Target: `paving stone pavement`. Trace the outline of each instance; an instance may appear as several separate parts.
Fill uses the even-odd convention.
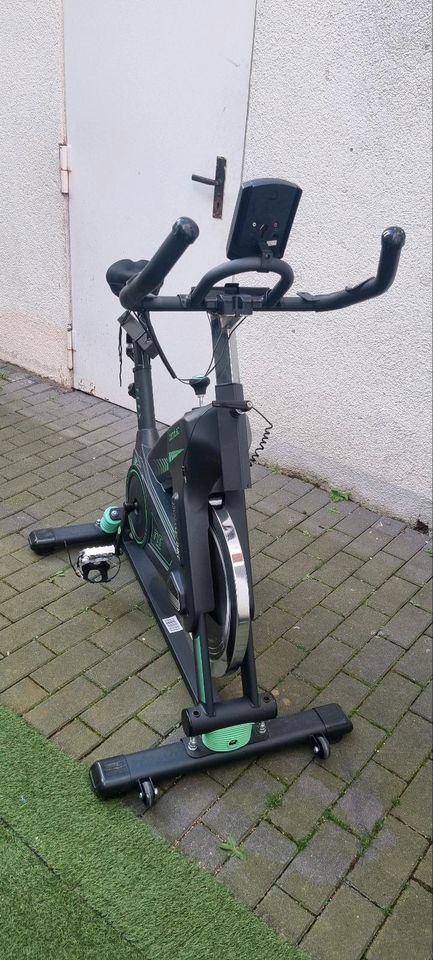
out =
[[[431,807],[432,547],[427,535],[350,501],[334,502],[323,489],[258,464],[247,498],[257,604],[255,629],[259,684],[271,687],[283,713],[315,703],[338,700],[353,718],[354,732],[333,748],[329,761],[316,763],[306,747],[248,764],[229,763],[213,772],[167,785],[157,806],[144,815],[146,823],[220,880],[287,939],[301,944],[312,960],[431,960]],[[64,552],[40,559],[28,549],[27,534],[35,526],[59,525],[95,519],[106,505],[120,500],[134,434],[133,413],[79,392],[72,393],[7,364],[0,364],[0,699],[68,753],[88,765],[96,757],[146,747],[176,737],[181,708],[190,700],[129,567],[124,563],[111,585],[80,585]],[[232,833],[245,858],[232,857],[219,845]],[[127,801],[136,814],[143,816],[136,796]],[[223,696],[237,687],[234,679],[224,689]]]

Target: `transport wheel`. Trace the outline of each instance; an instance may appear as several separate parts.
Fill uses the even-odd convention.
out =
[[[314,756],[318,759],[328,759],[330,755],[331,751],[330,744],[327,738],[322,735],[320,735],[314,738],[313,745],[313,750]]]
[[[139,798],[147,810],[154,805],[159,795],[159,791],[158,789],[150,778],[139,781]]]

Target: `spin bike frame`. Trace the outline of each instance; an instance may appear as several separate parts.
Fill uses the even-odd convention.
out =
[[[399,227],[390,228],[382,234],[382,247],[376,276],[341,292],[325,295],[300,294],[289,298],[283,296],[294,282],[291,267],[263,248],[261,256],[232,260],[209,271],[189,294],[170,297],[149,294],[158,287],[199,231],[193,222],[184,217],[175,222],[172,232],[148,264],[123,287],[118,298],[127,312],[118,320],[127,333],[134,360],[134,384],[137,403],[138,427],[135,455],[146,461],[159,436],[156,428],[151,377],[152,341],[145,323],[141,321],[149,311],[180,313],[190,310],[210,313],[213,344],[216,355],[216,399],[210,407],[198,408],[197,416],[205,417],[213,407],[221,441],[222,484],[214,494],[228,500],[246,562],[248,584],[253,597],[247,533],[244,490],[250,483],[245,414],[248,408],[238,381],[237,360],[229,335],[236,318],[256,312],[322,311],[339,309],[382,294],[393,282],[406,235]],[[309,742],[315,754],[324,755],[322,747],[352,731],[352,723],[338,704],[328,704],[279,718],[273,694],[258,692],[251,628],[244,658],[241,665],[242,696],[231,700],[219,700],[212,676],[206,640],[206,603],[195,603],[195,622],[172,634],[169,622],[178,615],[178,607],[148,552],[129,537],[124,507],[113,509],[121,526],[121,545],[134,570],[193,699],[193,706],[182,711],[182,723],[185,735],[178,742],[94,762],[90,771],[92,786],[101,798],[124,794],[134,786],[150,780],[156,782],[226,763],[228,756],[242,760]],[[29,545],[40,554],[65,545],[115,543],[116,537],[96,523],[56,529],[32,531]],[[247,723],[253,724],[250,741],[230,752],[206,749],[199,735]],[[273,289],[242,287],[236,282],[218,286],[220,280],[246,272],[276,273],[280,276]]]

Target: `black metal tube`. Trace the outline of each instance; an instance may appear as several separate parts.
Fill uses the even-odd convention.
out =
[[[254,706],[258,706],[259,702],[259,693],[257,683],[257,677],[256,664],[254,652],[253,637],[252,629],[250,626],[250,633],[247,648],[241,667],[242,686],[244,695],[248,697],[251,702]]]
[[[216,701],[213,715],[210,717],[201,703],[194,707],[182,709],[182,725],[185,732],[188,736],[195,736],[199,734],[207,733],[239,724],[275,719],[277,712],[277,704],[271,693],[265,693],[260,696],[257,704],[253,706],[247,697],[243,697]]]
[[[143,298],[159,287],[169,272],[191,243],[195,241],[199,234],[199,230],[196,224],[190,218],[180,217],[173,226],[169,234],[159,248],[140,273],[132,279],[128,281],[119,294],[119,299],[123,307],[132,310],[136,309],[140,304]]]
[[[194,651],[196,663],[197,679],[197,685],[201,701],[206,712],[209,717],[215,716],[215,709],[213,687],[207,639],[207,635],[206,618],[205,614],[200,614],[198,618],[198,628],[197,633],[194,639]],[[199,646],[200,652],[200,663],[197,662],[195,646],[196,642]],[[202,693],[204,695],[202,701],[201,697]]]
[[[392,285],[397,272],[401,251],[405,242],[405,232],[399,227],[390,227],[382,235],[382,247],[376,276],[353,287],[325,295],[302,293],[294,297],[283,297],[281,281],[271,290],[265,293],[261,291],[254,303],[253,310],[257,312],[269,310],[273,312],[320,312],[336,310],[376,297],[385,292]],[[202,311],[216,308],[205,305],[205,298],[216,283],[225,277],[238,273],[255,271],[263,272],[262,260],[258,257],[253,257],[227,262],[208,272],[194,289],[190,297],[183,295],[175,297],[147,297],[142,304],[143,309],[162,312]],[[291,272],[291,268],[282,261],[274,259],[270,263],[269,270],[287,277],[284,268]],[[244,291],[241,286],[236,293],[241,295]],[[245,292],[251,295],[251,288],[245,288]],[[277,270],[274,264],[279,264],[281,269]]]
[[[138,424],[139,430],[145,429],[156,430],[156,423],[152,382],[151,359],[141,348],[137,343],[134,343],[134,358],[135,362],[133,370]]]
[[[31,549],[38,554],[46,554],[54,550],[64,548],[65,544],[74,547],[84,544],[88,545],[99,544],[113,544],[117,533],[105,533],[97,522],[52,528],[43,528],[31,531],[28,539]],[[123,511],[122,507],[118,507],[119,523],[122,521]]]
[[[292,268],[284,261],[271,257],[267,260],[260,257],[247,257],[228,261],[213,268],[204,275],[192,292],[189,298],[189,307],[195,308],[203,304],[204,299],[217,282],[224,278],[242,273],[251,272],[267,273],[271,272],[279,274],[281,279],[270,293],[271,298],[274,291],[279,290],[279,298],[289,289],[293,282],[294,276]]]

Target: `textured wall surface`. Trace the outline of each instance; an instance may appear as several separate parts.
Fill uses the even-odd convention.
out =
[[[367,503],[408,520],[429,519],[431,494],[430,254],[429,37],[430,4],[426,1],[322,0],[258,0],[244,177],[273,175],[296,181],[304,191],[286,256],[296,271],[294,289],[325,293],[375,274],[382,229],[397,222],[408,232],[396,285],[383,297],[334,314],[269,315],[245,321],[237,339],[246,392],[275,424],[267,459],[352,492]]]
[[[69,317],[69,291],[67,245],[67,207],[59,186],[58,145],[64,137],[63,59],[62,40],[62,0],[3,0],[0,9],[0,133],[1,155],[0,178],[0,355],[5,359],[62,382],[68,382],[66,329]]]

